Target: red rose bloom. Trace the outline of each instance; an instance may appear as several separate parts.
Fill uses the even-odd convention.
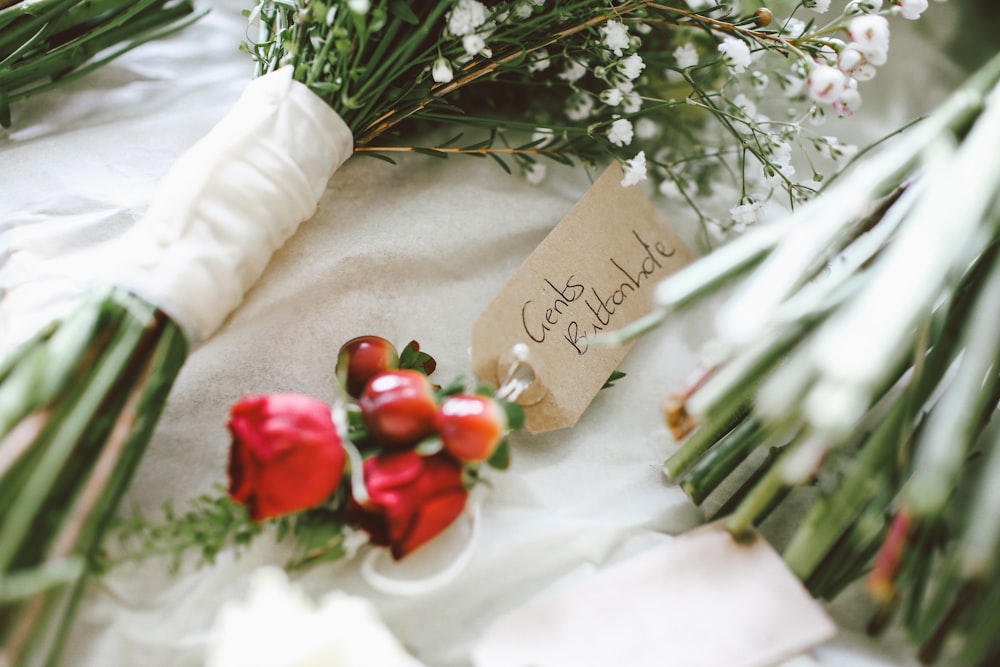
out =
[[[363,467],[365,483],[369,494],[369,501],[363,504],[353,502],[351,506],[351,519],[370,535],[372,542],[377,545],[390,547],[393,559],[400,559],[440,533],[463,512],[468,494],[463,482],[462,468],[458,462],[446,453],[429,456],[422,456],[410,450],[385,454],[367,459]]]
[[[332,420],[330,405],[320,400],[299,394],[246,395],[232,406],[228,426],[232,436],[228,467],[229,494],[234,501],[246,504],[253,520],[262,520],[317,506],[325,500],[339,485],[344,472],[345,454],[340,436]]]

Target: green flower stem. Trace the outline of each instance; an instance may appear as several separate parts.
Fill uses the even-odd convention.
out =
[[[909,562],[909,567],[900,576],[900,587],[906,587],[906,594],[902,609],[902,620],[903,626],[912,630],[917,627],[928,595],[932,589],[931,585],[933,580],[934,587],[948,587],[949,578],[943,575],[938,566],[936,551],[939,545],[939,526],[935,524],[929,525],[925,523],[916,527],[916,534],[911,540],[910,549],[914,552]],[[874,631],[880,631],[885,628],[874,627]]]
[[[891,499],[891,494],[881,494],[882,498],[872,500],[865,508],[825,557],[822,564],[804,584],[817,597],[830,600],[840,594],[847,585],[856,580],[864,572],[872,557],[878,550],[885,531],[884,515]]]
[[[981,474],[970,509],[968,522],[961,538],[958,555],[960,575],[968,579],[984,579],[998,567],[997,554],[1000,549],[1000,484],[995,482],[1000,478],[1000,428],[994,428],[988,435],[983,447],[985,460],[981,464]]]
[[[790,568],[802,581],[808,581],[837,541],[848,529],[871,499],[887,481],[884,473],[892,464],[905,414],[904,403],[898,400],[854,457],[854,462],[832,492],[817,499],[812,505],[784,551],[784,557]]]
[[[727,527],[731,533],[738,536],[747,533],[753,525],[758,525],[779,502],[792,487],[787,481],[780,460],[792,453],[805,442],[801,433],[794,441],[780,449],[772,449],[776,454],[775,460],[770,462],[765,472],[756,482],[730,516],[727,522]]]
[[[776,470],[777,464],[787,448],[775,446],[770,448],[765,458],[757,468],[740,487],[715,513],[711,520],[729,517],[729,530],[737,536],[745,532],[751,523],[761,523],[773,509],[777,507],[790,491],[791,487],[784,484],[773,485],[769,482],[770,490],[765,492],[763,482],[776,472],[779,479],[781,474]],[[742,518],[738,518],[737,523],[731,521],[740,507],[744,507],[744,512],[750,510],[749,506],[745,507],[747,499],[755,493],[756,497],[751,501],[754,505],[753,512],[752,521],[744,523]]]
[[[732,403],[743,404],[749,401],[764,379],[771,371],[803,337],[807,335],[816,322],[814,317],[812,321],[803,319],[780,328],[721,365],[692,395],[686,403],[687,412],[696,420],[705,420]]]
[[[759,444],[765,440],[769,433],[755,418],[751,417],[742,421],[713,448],[706,453],[684,477],[681,486],[696,505],[700,505],[718,486],[726,478],[734,471]]]
[[[941,654],[946,640],[959,625],[962,619],[970,610],[982,590],[980,582],[966,582],[958,587],[955,591],[950,604],[945,611],[933,631],[923,642],[919,649],[918,656],[922,663],[927,664],[935,662]],[[989,627],[994,625],[988,621],[989,616],[969,614],[979,619],[982,624]],[[982,645],[975,641],[971,647],[965,647],[965,651],[973,652]]]
[[[21,496],[5,510],[0,529],[0,570],[7,571],[16,566],[16,558],[25,542],[26,536],[37,520],[47,500],[47,495],[71,461],[78,443],[85,441],[92,428],[91,422],[95,415],[100,414],[103,402],[114,386],[122,369],[128,361],[131,351],[141,338],[145,323],[126,322],[116,333],[106,352],[88,373],[88,381],[76,385],[52,415],[51,426],[36,442],[36,447],[43,450],[27,477]]]
[[[47,332],[37,337],[11,355],[11,368],[2,377],[0,387],[0,437],[6,436],[28,414],[50,403],[55,396],[62,392],[91,343],[100,324],[101,310],[88,302],[54,332]]]
[[[957,482],[969,451],[978,432],[983,411],[982,399],[991,395],[996,372],[991,372],[1000,353],[1000,338],[996,334],[996,326],[1000,319],[1000,262],[994,262],[986,281],[976,299],[963,335],[964,352],[956,375],[935,407],[917,443],[917,453],[913,472],[904,492],[904,503],[915,517],[935,515],[941,511]]]
[[[663,466],[663,471],[668,480],[679,480],[694,463],[724,436],[734,429],[749,413],[750,409],[748,404],[740,405],[734,403],[723,407],[724,409],[702,424],[684,441],[683,445],[666,460]]]
[[[205,13],[194,14],[193,0],[139,0],[135,2],[120,0],[41,0],[33,2],[19,2],[0,10],[0,126],[6,127],[11,124],[10,107],[11,102],[48,91],[84,76],[137,46],[167,35],[188,25]]]
[[[64,586],[77,580],[84,574],[85,564],[83,559],[75,557],[73,558],[50,561],[30,570],[21,571],[5,576],[0,582],[0,606],[7,606],[44,593],[54,588]]]
[[[70,563],[91,561],[105,529],[143,453],[172,382],[186,356],[187,342],[178,328],[157,310],[132,296],[113,289],[102,302],[83,308],[52,336],[50,343],[63,331],[72,331],[75,318],[93,322],[95,310],[100,312],[90,345],[76,362],[76,381],[51,399],[50,417],[22,463],[12,467],[7,485],[17,491],[0,521],[0,565],[5,576],[21,582],[20,594],[32,596],[18,602],[17,614],[0,613],[0,637],[5,639],[4,658],[15,666],[24,657],[48,650],[63,637],[85,579],[56,580],[55,575],[67,575]],[[39,596],[41,585],[67,583]],[[7,591],[8,603],[18,591]]]
[[[65,12],[80,0],[44,0],[31,3],[21,2],[0,11],[0,36],[0,55],[6,58],[8,54],[13,52],[31,36],[40,31],[51,21]]]
[[[26,57],[23,62],[5,69],[0,69],[0,90],[5,90],[11,102],[39,93],[52,87],[47,83],[30,84],[48,79],[66,82],[84,75],[73,71],[104,50],[126,41],[123,46],[85,70],[89,72],[140,44],[187,25],[190,21],[177,25],[166,31],[129,43],[133,37],[143,37],[143,32],[177,20],[191,13],[194,5],[186,3],[163,11],[158,8],[150,9],[145,5],[139,5],[134,9],[126,12],[118,19],[89,30],[65,43],[53,45],[38,55]]]
[[[96,497],[87,511],[82,529],[72,549],[89,563],[93,563],[122,498],[140,462],[164,407],[170,390],[188,354],[187,339],[176,324],[159,314],[161,318],[156,349],[143,357],[149,360],[112,432],[108,445],[108,467],[90,479],[90,485]],[[50,653],[49,664],[54,666],[68,636],[68,629],[83,593],[87,580],[81,577],[72,588],[64,605],[52,606],[62,612],[61,624],[56,624],[55,640]]]
[[[965,638],[960,653],[961,659],[965,664],[988,665],[995,665],[998,649],[998,637],[1000,637],[1000,586],[996,585],[995,577],[991,585],[981,583],[972,591],[978,594],[976,603],[965,616]]]

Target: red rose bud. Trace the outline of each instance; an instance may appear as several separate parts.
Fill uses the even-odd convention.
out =
[[[478,462],[489,459],[505,436],[508,426],[507,416],[502,406],[494,399],[486,396],[472,395],[453,395],[443,402],[438,412],[436,424],[444,449],[461,461]]]
[[[366,386],[359,399],[359,404],[364,422],[371,436],[382,446],[406,446],[418,442],[433,430],[437,408],[431,383],[425,375],[415,370],[395,370],[376,375]]]
[[[372,543],[381,546],[389,546],[394,559],[399,560],[439,534],[462,514],[469,493],[464,485],[461,465],[444,452],[429,457],[422,456],[411,450],[385,454],[367,459],[363,465],[364,479],[370,499],[362,505],[352,501],[349,512],[349,519],[357,523],[371,538]]]
[[[329,497],[340,484],[345,465],[345,454],[340,436],[332,420],[330,405],[320,400],[297,393],[244,396],[231,407],[228,427],[232,435],[228,466],[229,494],[233,500],[246,505],[252,519],[257,521],[317,506]]]
[[[370,380],[377,374],[397,368],[399,364],[399,354],[391,342],[384,338],[372,334],[351,339],[340,348],[336,364],[336,373],[337,377],[349,395],[358,398]]]

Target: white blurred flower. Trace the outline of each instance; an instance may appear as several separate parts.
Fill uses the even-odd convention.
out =
[[[622,101],[624,96],[621,90],[617,88],[610,88],[612,89],[607,89],[601,92],[599,97],[602,103],[611,106],[618,106]]]
[[[623,167],[623,178],[621,182],[621,187],[629,187],[645,180],[647,176],[647,170],[646,159],[644,151],[640,151],[637,155],[626,161]]]
[[[698,52],[691,43],[686,43],[674,49],[673,55],[679,68],[686,69],[697,65],[699,57]]]
[[[536,162],[524,169],[524,177],[527,182],[532,185],[538,185],[543,182],[547,174],[547,169],[546,165]]]
[[[734,231],[743,232],[746,227],[757,223],[760,219],[760,210],[762,206],[761,202],[750,200],[746,201],[729,210],[733,223]]]
[[[793,76],[784,75],[780,77],[780,85],[785,96],[791,98],[799,94],[805,85],[805,79]]]
[[[532,5],[526,2],[521,2],[516,4],[513,11],[516,17],[522,19],[527,19],[532,15],[533,11]]]
[[[370,8],[370,0],[348,0],[348,8],[353,12],[357,14],[366,14]]]
[[[439,57],[434,62],[431,73],[433,80],[438,83],[447,83],[452,81],[453,77],[453,71],[450,63],[445,57]]]
[[[818,102],[832,103],[837,100],[847,87],[848,83],[847,77],[841,70],[825,65],[817,65],[810,73],[806,82],[810,97]]]
[[[549,128],[537,128],[531,135],[530,143],[534,144],[537,147],[543,147],[549,144],[555,138],[553,131]]]
[[[792,154],[792,147],[790,143],[786,141],[777,140],[772,143],[769,148],[769,156],[773,164],[779,168],[786,176],[790,176],[794,174],[794,168],[791,164]]]
[[[529,57],[530,62],[528,68],[530,72],[540,72],[548,69],[551,63],[551,59],[546,49],[542,49],[532,53]]]
[[[807,117],[807,121],[814,126],[822,126],[827,120],[826,112],[822,104],[814,104],[809,110]]]
[[[634,84],[632,80],[626,79],[620,79],[615,82],[615,87],[625,94],[631,93],[634,89]]]
[[[732,104],[741,111],[744,116],[750,119],[754,118],[756,116],[757,110],[756,104],[746,95],[741,92],[732,99]]]
[[[850,75],[856,80],[861,82],[869,81],[876,77],[877,69],[872,64],[864,63],[850,72]]]
[[[488,11],[485,5],[475,0],[459,0],[448,15],[448,29],[453,35],[462,36],[473,33],[478,28],[485,23]]]
[[[766,73],[759,71],[754,71],[751,75],[751,85],[757,92],[765,90],[769,83],[769,78]]]
[[[423,667],[421,662],[409,655],[384,624],[373,605],[366,599],[337,592],[325,596],[317,605],[298,588],[290,584],[284,572],[277,568],[268,567],[257,570],[252,576],[246,602],[229,602],[221,608],[215,620],[206,657],[206,667],[312,667],[319,665],[334,667]]]
[[[464,35],[462,39],[463,48],[467,55],[474,56],[482,53],[487,50],[485,40],[481,35],[475,34]]]
[[[751,55],[748,45],[742,40],[732,37],[727,37],[718,45],[718,50],[723,56],[724,60],[733,73],[743,73],[751,63]]]
[[[848,116],[852,115],[861,107],[862,99],[860,94],[857,89],[857,80],[850,79],[847,86],[834,103],[834,107],[841,116]]]
[[[897,2],[901,16],[906,19],[914,20],[919,19],[921,14],[928,8],[928,0],[898,0]]]
[[[805,6],[820,14],[825,13],[829,10],[830,4],[830,0],[809,0],[805,4]]]
[[[627,79],[632,80],[637,79],[646,65],[638,54],[633,54],[624,58],[618,62],[617,68]]]
[[[591,95],[583,92],[577,92],[567,98],[565,112],[568,119],[575,122],[583,121],[589,118],[594,107],[594,101]]]
[[[629,145],[632,141],[634,133],[632,122],[626,119],[620,118],[612,122],[607,135],[610,142],[617,146],[622,146]]]
[[[638,119],[635,123],[635,133],[638,138],[647,140],[652,139],[659,135],[661,128],[656,122],[645,116]]]
[[[884,16],[864,14],[851,19],[848,30],[855,48],[862,53],[870,64],[880,66],[886,62],[889,46],[890,30],[888,21]]]
[[[851,144],[844,144],[836,136],[821,136],[817,144],[820,154],[827,158],[837,161],[848,159],[856,155],[858,151],[858,146]]]
[[[640,95],[634,91],[630,91],[625,93],[624,99],[622,105],[623,111],[628,114],[633,114],[639,111],[642,105],[642,99]]]
[[[842,49],[838,58],[838,67],[846,73],[850,73],[854,70],[860,67],[867,62],[864,55],[858,47],[858,45],[852,42]]]
[[[807,25],[805,21],[793,17],[786,20],[782,31],[787,35],[793,37],[801,36],[804,32]]]
[[[559,78],[568,82],[574,82],[582,78],[587,73],[587,69],[583,63],[576,61],[569,61],[562,72],[558,76]]]
[[[617,57],[621,57],[625,49],[629,48],[630,44],[629,38],[628,29],[624,24],[618,21],[608,20],[601,28],[604,46]]]

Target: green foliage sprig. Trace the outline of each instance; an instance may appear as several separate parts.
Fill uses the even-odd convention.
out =
[[[202,15],[194,12],[193,0],[1,0],[0,5],[0,127],[11,126],[11,104],[19,100],[48,91],[84,76],[121,55],[149,41],[163,37],[188,25]]]

